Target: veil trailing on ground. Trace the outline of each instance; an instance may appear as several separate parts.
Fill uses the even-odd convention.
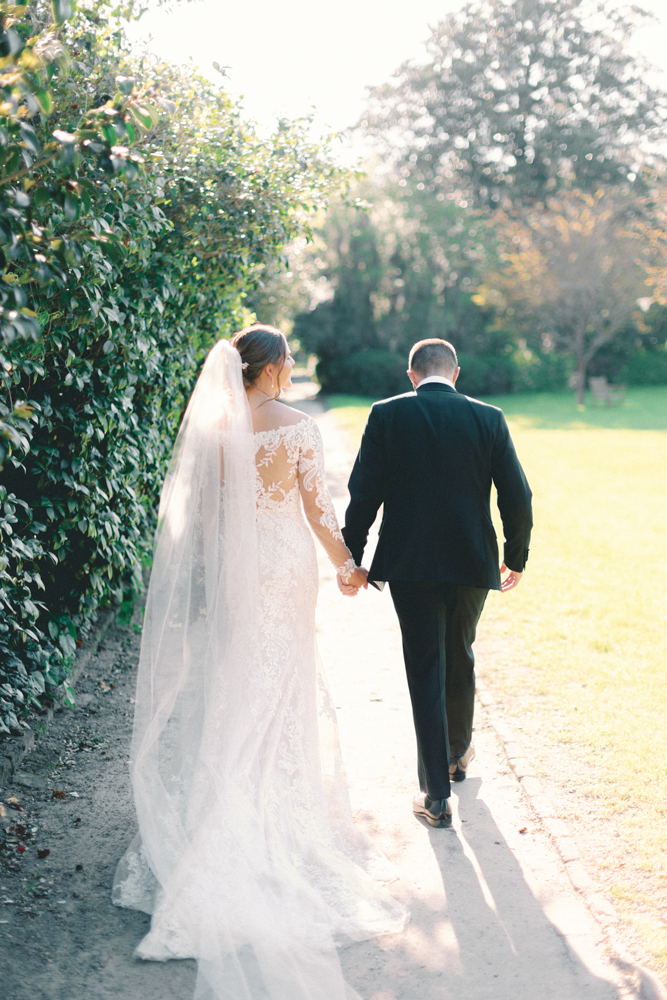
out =
[[[137,687],[131,770],[139,832],[117,868],[112,901],[153,914],[151,930],[136,950],[141,957],[159,960],[190,957],[198,959],[197,1000],[349,1000],[357,995],[344,983],[334,943],[340,936],[358,939],[401,928],[405,911],[381,892],[364,869],[377,859],[369,842],[353,828],[328,692],[320,677],[320,708],[316,710],[320,759],[312,762],[312,829],[305,829],[282,800],[280,777],[284,772],[275,744],[276,693],[263,674],[254,437],[239,353],[222,340],[210,352],[186,412],[161,497],[153,565],[147,600]]]

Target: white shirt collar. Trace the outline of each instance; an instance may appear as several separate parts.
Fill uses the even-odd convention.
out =
[[[449,379],[443,376],[432,375],[424,378],[418,383],[417,388],[429,383],[438,383],[445,384],[455,389],[454,383]]]

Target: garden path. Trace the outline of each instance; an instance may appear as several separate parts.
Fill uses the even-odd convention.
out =
[[[391,891],[411,908],[412,920],[405,934],[347,948],[341,956],[348,979],[365,1000],[488,1000],[513,996],[521,1000],[614,1000],[631,996],[605,947],[603,935],[569,880],[543,826],[537,821],[506,763],[499,739],[480,705],[475,736],[478,755],[467,781],[455,787],[453,830],[433,830],[414,819],[409,808],[415,785],[415,751],[410,708],[402,666],[399,633],[388,593],[366,592],[351,600],[340,597],[330,565],[322,558],[318,626],[320,650],[339,712],[340,732],[356,818],[395,863],[398,877]],[[3,870],[0,948],[4,1000],[189,1000],[194,985],[194,962],[144,963],[133,958],[133,948],[146,930],[147,916],[111,906],[109,894],[115,866],[135,828],[127,769],[138,639],[134,628],[117,626],[109,633],[78,684],[77,708],[59,713],[1,797],[14,796],[23,810],[15,816],[28,829],[38,827],[22,855]],[[333,416],[314,400],[298,403],[318,418],[325,438],[330,484],[341,516],[351,458],[350,443]],[[37,849],[51,853],[38,860]]]

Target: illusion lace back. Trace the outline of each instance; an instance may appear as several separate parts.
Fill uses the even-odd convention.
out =
[[[324,480],[321,436],[312,418],[252,435],[247,422],[234,430],[229,414],[206,419],[206,427],[224,443],[220,450],[208,449],[213,467],[201,461],[199,436],[196,463],[183,465],[191,446],[196,390],[190,422],[161,505],[162,534],[158,540],[148,603],[138,685],[132,769],[140,831],[118,866],[112,901],[152,913],[151,930],[136,949],[140,957],[157,960],[194,956],[198,961],[197,998],[212,1000],[348,1000],[357,996],[343,980],[335,945],[402,929],[407,912],[378,886],[376,878],[391,878],[388,863],[353,824],[337,736],[335,712],[316,654],[315,618],[318,578],[312,528],[335,566],[344,574],[353,569]],[[222,349],[235,407],[242,407],[240,366]],[[190,527],[174,529],[173,509]],[[210,504],[211,490],[221,493],[220,509]],[[251,517],[245,505],[252,490]]]

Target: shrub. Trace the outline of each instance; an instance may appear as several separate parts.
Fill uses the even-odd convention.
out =
[[[574,357],[555,353],[547,354],[539,354],[518,350],[511,356],[512,366],[512,392],[557,392],[564,391],[568,380],[574,368]]]
[[[667,385],[667,350],[664,348],[651,351],[641,350],[630,358],[624,368],[619,372],[618,381],[637,386],[660,385]]]
[[[510,355],[478,355],[458,354],[461,371],[457,383],[457,389],[464,394],[475,397],[504,394],[519,391],[560,391],[564,389],[571,370],[571,358],[554,355],[539,355],[518,352]],[[324,392],[366,396],[374,398],[381,398],[409,391],[410,387],[406,374],[407,358],[384,350],[370,348],[337,360],[320,359],[316,370]]]
[[[356,352],[343,359],[337,360],[325,365],[321,361],[317,367],[318,377],[325,391],[378,398],[384,398],[410,391],[411,387],[406,373],[408,366],[408,358],[380,349],[370,349]]]
[[[461,371],[457,382],[457,389],[466,395],[475,396],[503,394],[511,391],[514,373],[514,365],[511,357],[500,355],[485,355],[475,356],[462,353],[458,357]]]
[[[97,608],[129,583],[139,587],[141,566],[149,556],[157,496],[177,425],[208,346],[249,319],[243,303],[265,261],[280,255],[285,242],[307,227],[307,206],[320,202],[339,174],[305,138],[306,127],[282,125],[273,140],[259,139],[226,97],[204,81],[160,65],[148,66],[152,79],[142,87],[118,49],[111,5],[83,2],[68,26],[45,19],[46,5],[35,5],[30,17],[0,1],[0,16],[15,66],[4,65],[5,105],[0,130],[6,153],[0,163],[0,265],[0,375],[8,397],[0,410],[0,462],[4,462],[0,524],[0,731],[18,728],[31,700],[67,693],[67,673],[77,638]],[[63,40],[67,40],[72,54],[66,65]]]

